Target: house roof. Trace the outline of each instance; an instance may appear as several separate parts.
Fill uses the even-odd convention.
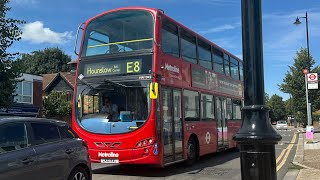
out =
[[[75,72],[61,72],[60,74],[69,84],[69,86],[70,84],[73,89],[74,86],[74,82]]]
[[[47,74],[43,74],[43,85],[42,89],[43,91],[47,90],[50,86],[59,76],[63,78],[61,79],[64,79],[71,88],[74,88],[74,82],[75,72],[58,72],[60,73]]]
[[[48,84],[51,84],[56,77],[57,77],[58,73],[55,73],[51,74],[42,74],[43,78],[43,81],[42,90],[48,89],[46,88],[50,85]]]

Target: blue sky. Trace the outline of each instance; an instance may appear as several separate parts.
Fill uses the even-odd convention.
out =
[[[9,51],[27,53],[49,47],[59,47],[67,54],[76,60],[76,57],[73,52],[73,42],[78,25],[95,15],[114,8],[129,6],[142,6],[158,8],[164,10],[167,15],[202,35],[206,38],[239,57],[242,58],[241,15],[240,0],[208,0],[204,1],[198,0],[87,0],[11,0],[10,5],[12,8],[8,15],[10,17],[28,21],[21,27],[23,32],[22,40],[13,45]],[[316,61],[316,65],[319,65],[320,59],[320,0],[262,0],[263,28],[264,64],[265,91],[270,95],[277,94],[286,99],[290,96],[281,92],[278,87],[288,70],[288,65],[293,65],[293,58],[298,50],[302,47],[306,47],[306,35],[305,20],[301,18],[302,24],[298,26],[292,25],[297,16],[304,16],[306,11],[308,12],[310,49],[310,53]]]

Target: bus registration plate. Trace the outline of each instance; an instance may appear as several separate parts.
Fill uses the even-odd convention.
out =
[[[117,159],[101,159],[101,163],[114,164],[118,164],[119,162],[119,160]]]

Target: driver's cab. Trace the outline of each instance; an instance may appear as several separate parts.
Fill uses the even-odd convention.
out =
[[[122,133],[129,132],[136,129],[142,125],[146,121],[148,114],[147,115],[148,110],[147,103],[143,104],[141,99],[140,101],[141,96],[124,96],[121,92],[117,92],[117,94],[109,94],[99,93],[92,95],[87,94],[82,96],[83,103],[79,102],[79,103],[83,104],[82,113],[81,123],[84,128],[90,131],[97,133],[109,134]]]

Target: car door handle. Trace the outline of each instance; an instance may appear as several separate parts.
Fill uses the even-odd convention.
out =
[[[68,154],[70,154],[74,152],[74,150],[70,149],[68,149],[64,151]]]
[[[24,164],[28,164],[34,161],[34,160],[30,158],[26,158],[22,160],[23,165]]]

